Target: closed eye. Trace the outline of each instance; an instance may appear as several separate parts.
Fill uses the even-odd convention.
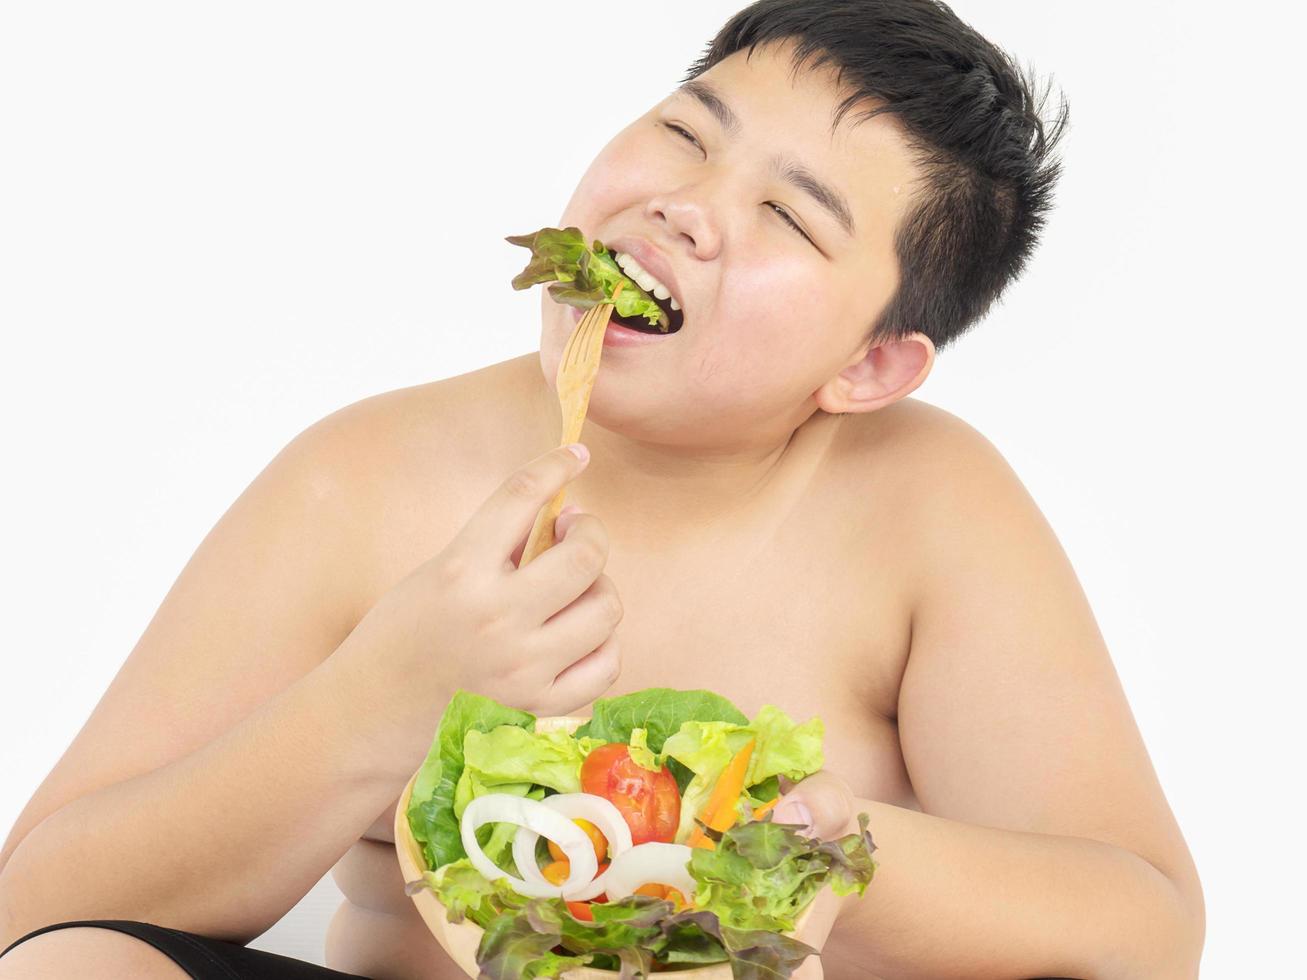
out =
[[[815,247],[817,247],[811,238],[795,220],[781,207],[772,202],[767,202],[767,206],[775,211],[787,225]],[[703,151],[703,147],[693,135],[681,126],[668,122],[664,122],[661,124],[693,145]]]
[[[782,208],[772,202],[767,202],[767,206],[773,209],[782,219],[787,224],[809,242],[815,245],[812,240],[799,224]]]
[[[682,127],[672,123],[663,123],[667,128],[675,132],[694,145],[702,150],[702,146],[695,137]]]

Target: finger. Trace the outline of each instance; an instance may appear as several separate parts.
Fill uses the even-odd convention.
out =
[[[566,524],[564,518],[571,514],[580,512],[580,508],[573,504],[566,504],[561,510],[555,521],[554,537],[555,541],[560,541],[564,537]],[[520,567],[522,557],[529,539],[529,535],[519,542],[510,556],[509,561],[513,569]]]
[[[601,646],[557,675],[551,688],[549,697],[556,713],[565,715],[589,704],[610,688],[620,675],[622,661],[618,642],[616,636],[610,636]]]
[[[823,949],[838,918],[845,906],[841,899],[830,888],[823,888],[813,900],[808,909],[801,913],[796,938],[819,951]],[[814,955],[808,957],[792,975],[792,980],[807,978],[818,980],[823,976],[820,958]]]
[[[827,839],[840,836],[850,831],[854,826],[853,797],[846,781],[833,773],[822,770],[796,784],[773,810],[773,821],[777,823],[802,825],[800,832],[807,836]]]
[[[608,576],[602,575],[573,602],[544,623],[539,632],[539,642],[542,649],[559,652],[565,660],[557,666],[560,671],[567,666],[567,651],[585,651],[597,649],[606,640],[623,618],[623,607],[614,583]]]
[[[484,501],[455,538],[455,547],[471,547],[477,554],[489,552],[496,563],[504,563],[529,533],[539,511],[552,499],[555,494],[584,470],[589,458],[588,450],[579,444],[555,449],[536,458],[514,472]]]
[[[513,578],[518,608],[529,623],[540,625],[575,601],[601,577],[609,555],[609,540],[602,522],[591,514],[575,513],[559,518],[557,522],[562,536],[558,543],[524,568],[516,571]]]

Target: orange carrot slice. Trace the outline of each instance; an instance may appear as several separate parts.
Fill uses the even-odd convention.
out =
[[[753,820],[760,820],[767,813],[775,807],[780,800],[780,794],[776,797],[753,810]]]
[[[743,789],[746,774],[756,740],[750,739],[725,768],[707,803],[698,818],[710,828],[719,832],[728,830],[737,820],[736,804]],[[712,849],[714,844],[697,824],[686,842],[691,847],[705,847]]]

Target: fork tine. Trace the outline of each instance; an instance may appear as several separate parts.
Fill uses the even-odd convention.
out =
[[[573,369],[584,363],[589,367],[597,368],[602,348],[602,339],[610,319],[615,310],[616,301],[623,289],[623,283],[619,282],[615,285],[611,298],[606,302],[598,304],[588,310],[583,322],[585,329],[578,328],[569,339],[570,351],[564,352],[574,354],[569,365]]]
[[[608,304],[600,304],[590,310],[590,321],[583,337],[579,338],[577,348],[577,358],[574,365],[585,359],[586,353],[593,344],[593,339],[606,325]]]
[[[588,309],[582,319],[573,330],[568,339],[563,352],[559,367],[559,371],[560,375],[568,366],[579,336],[589,315]]]
[[[601,308],[607,304],[601,304],[589,309],[573,332],[564,351],[559,370],[560,374],[573,370],[589,347],[595,330],[601,319],[607,320]]]
[[[577,352],[584,345],[584,340],[593,324],[593,307],[585,312],[585,314],[570,338],[563,363],[563,369],[568,371],[572,370],[576,362]]]

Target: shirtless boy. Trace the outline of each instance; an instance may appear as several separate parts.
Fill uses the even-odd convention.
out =
[[[1159,784],[1083,592],[1051,529],[997,449],[961,420],[908,396],[926,379],[938,350],[978,318],[1021,269],[1049,207],[1056,165],[1027,86],[989,44],[928,0],[757,3],[727,25],[684,85],[615,136],[585,173],[559,221],[636,257],[684,307],[684,328],[658,337],[610,327],[582,441],[589,454],[554,448],[559,420],[552,379],[577,312],[543,297],[540,354],[363,400],[322,419],[295,438],[250,485],[199,546],[90,719],[18,819],[0,856],[0,948],[50,923],[130,919],[242,944],[273,926],[329,868],[347,898],[329,928],[328,966],[365,977],[428,980],[458,976],[406,898],[390,841],[396,797],[422,760],[447,697],[464,687],[542,715],[587,713],[593,699],[656,685],[717,690],[751,715],[766,701],[827,722],[827,770],[792,788],[777,813],[831,837],[866,810],[881,867],[863,899],[825,899],[805,938],[825,951],[803,967],[805,977],[1192,979],[1204,939],[1204,903],[1196,870]],[[81,926],[42,932],[0,959],[0,977],[184,976],[174,959],[120,930]],[[538,509],[563,485],[576,508],[558,519],[558,545],[521,570],[514,562]]]

